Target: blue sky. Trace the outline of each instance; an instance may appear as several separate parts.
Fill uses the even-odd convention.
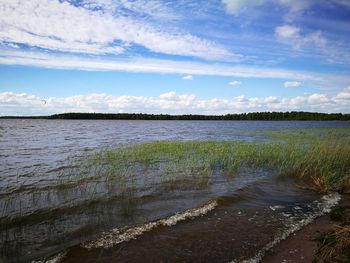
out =
[[[295,110],[350,113],[350,0],[222,0],[208,1],[180,0],[176,1],[140,0],[77,0],[73,1],[43,0],[0,0],[0,115],[37,115],[67,112],[136,112],[181,114],[185,113],[218,114],[259,111],[288,111]]]

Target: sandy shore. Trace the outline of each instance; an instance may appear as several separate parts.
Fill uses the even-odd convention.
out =
[[[314,240],[322,233],[328,232],[334,228],[335,222],[330,219],[329,215],[325,215],[317,219],[312,223],[306,226],[276,246],[268,252],[262,261],[264,263],[288,263],[311,262],[314,258],[318,245],[318,242]]]
[[[312,223],[306,226],[298,231],[266,253],[265,258],[260,262],[267,263],[300,263],[313,262],[318,246],[318,241],[316,240],[320,235],[325,233],[334,229],[339,222],[335,221],[331,219],[330,214],[327,214],[318,218]],[[350,205],[350,195],[345,195],[347,196],[343,196],[341,202],[334,209],[338,207]]]

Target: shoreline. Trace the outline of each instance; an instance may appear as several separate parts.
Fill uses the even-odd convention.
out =
[[[142,234],[137,238],[130,237],[127,243],[121,242],[114,243],[113,247],[87,247],[79,245],[50,257],[38,262],[51,262],[50,260],[58,258],[62,262],[76,262],[82,259],[86,262],[97,262],[95,261],[107,262],[112,258],[116,259],[121,262],[168,262],[174,262],[178,261],[189,262],[195,261],[208,262],[240,262],[242,261],[231,261],[231,258],[242,252],[239,245],[252,241],[243,232],[241,236],[232,235],[232,230],[237,229],[237,224],[230,224],[232,219],[232,215],[237,213],[236,209],[232,211],[225,206],[221,206],[214,211],[208,213],[208,216],[200,216],[193,220],[180,220],[176,226],[171,227],[167,224],[154,228],[143,235],[139,229],[135,232]],[[241,262],[285,263],[306,262],[313,262],[318,248],[319,243],[317,240],[321,235],[335,229],[335,226],[341,223],[332,219],[331,212],[317,218],[312,222],[289,236],[268,250],[262,258],[254,257]],[[341,201],[331,210],[333,211],[341,207],[349,207],[350,203],[350,195],[344,196],[343,194]],[[260,235],[254,237],[259,239],[270,236],[270,232],[264,230]],[[106,233],[112,240],[107,240],[106,244],[112,244],[114,237]],[[190,240],[187,244],[178,242],[182,240]],[[242,223],[246,224],[245,218],[241,217]],[[175,246],[179,253],[173,253]],[[154,252],[154,245],[159,249]],[[162,254],[157,253],[158,250],[162,251]],[[101,243],[99,239],[96,243]],[[223,247],[226,249],[219,249]]]
[[[330,113],[314,112],[292,111],[290,112],[257,112],[235,113],[220,115],[185,114],[175,115],[164,113],[157,114],[145,113],[107,113],[75,112],[69,112],[50,115],[26,116],[0,116],[0,119],[50,119],[93,120],[226,120],[271,121],[350,121],[350,114],[342,113]]]
[[[315,240],[319,235],[334,230],[334,227],[337,222],[333,221],[328,214],[326,214],[316,219],[311,223],[304,227],[281,242],[266,252],[264,257],[260,263],[278,263],[283,262],[287,263],[312,262],[315,257],[317,250],[319,241]]]
[[[342,223],[331,218],[331,213],[328,213],[317,218],[312,222],[293,234],[266,252],[265,257],[259,262],[264,263],[296,263],[311,262],[315,259],[318,248],[320,243],[317,239],[321,236],[331,231],[334,231],[336,226]],[[342,198],[338,205],[337,205],[331,210],[333,211],[336,209],[343,207],[350,206],[350,195],[348,194],[346,195],[342,195]]]

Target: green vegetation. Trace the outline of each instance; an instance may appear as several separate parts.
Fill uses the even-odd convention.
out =
[[[82,174],[87,174],[99,177],[103,176],[109,180],[117,178],[122,190],[128,185],[132,186],[140,175],[157,175],[162,182],[177,182],[192,178],[198,178],[201,185],[210,182],[210,178],[213,173],[218,172],[228,175],[233,175],[241,169],[254,169],[265,168],[282,175],[289,175],[298,178],[300,186],[321,191],[337,190],[350,191],[350,128],[322,129],[296,129],[284,130],[279,132],[275,131],[265,132],[272,141],[266,142],[216,141],[161,141],[127,146],[115,149],[108,149],[95,154],[89,158]]]
[[[292,111],[294,112],[257,112],[236,114],[218,115],[179,115],[157,114],[128,113],[120,113],[116,114],[108,113],[69,113],[57,114],[49,116],[30,116],[26,117],[8,116],[4,116],[0,118],[12,118],[53,119],[90,119],[113,120],[313,120],[322,121],[339,120],[343,121],[350,120],[350,114],[332,113],[300,112]]]
[[[113,114],[91,113],[69,113],[53,115],[47,118],[54,119],[125,119],[130,120],[134,119],[139,120],[350,120],[350,114],[333,113],[331,114],[323,113],[301,112],[255,112],[251,113],[234,114],[220,115],[179,115],[157,114],[147,114],[125,113]]]

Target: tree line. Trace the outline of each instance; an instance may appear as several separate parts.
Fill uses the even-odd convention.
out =
[[[70,113],[56,114],[49,116],[31,116],[27,117],[13,116],[4,116],[0,118],[21,118],[44,119],[82,119],[86,120],[90,119],[95,120],[268,120],[274,120],[278,121],[289,120],[305,120],[328,121],[334,120],[349,121],[350,119],[350,114],[334,113],[321,113],[311,112],[293,111],[291,112],[257,112],[221,115],[195,115],[191,114],[181,115],[157,114],[129,113]]]

